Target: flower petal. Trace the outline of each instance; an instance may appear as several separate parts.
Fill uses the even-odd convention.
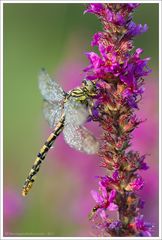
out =
[[[91,190],[91,194],[93,198],[96,202],[96,203],[101,204],[103,202],[103,198],[99,195],[99,193],[93,190]]]
[[[113,211],[117,211],[118,209],[118,205],[114,204],[115,203],[110,203],[108,207],[108,210]]]

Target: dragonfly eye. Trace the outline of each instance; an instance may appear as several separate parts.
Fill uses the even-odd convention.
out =
[[[83,83],[84,88],[90,93],[93,93],[96,88],[94,82],[90,81],[91,80],[87,81],[89,80],[84,80]]]
[[[83,80],[82,83],[83,87],[86,87],[87,83],[87,80]]]

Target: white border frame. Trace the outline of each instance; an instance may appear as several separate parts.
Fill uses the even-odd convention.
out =
[[[132,0],[126,1],[128,0],[117,0],[119,1],[111,0],[96,0],[88,1],[84,0],[80,1],[76,0],[71,1],[67,0],[63,1],[64,0],[46,0],[48,1],[42,0],[23,0],[25,1],[17,0],[18,1],[12,0],[0,0],[0,18],[1,22],[0,29],[1,29],[0,36],[1,36],[0,41],[1,59],[0,57],[0,72],[1,78],[0,91],[1,97],[0,95],[1,111],[1,119],[0,123],[1,131],[0,145],[1,155],[1,204],[0,206],[2,211],[1,210],[1,214],[0,221],[1,219],[0,239],[10,239],[8,240],[15,239],[70,239],[68,240],[77,239],[102,239],[106,240],[111,239],[123,239],[134,240],[139,239],[148,240],[146,239],[153,240],[162,240],[162,232],[161,228],[162,224],[161,219],[161,210],[162,212],[161,203],[162,200],[161,195],[161,180],[162,182],[161,173],[162,175],[161,166],[161,160],[162,154],[161,147],[162,141],[161,137],[162,125],[161,127],[162,119],[162,111],[161,107],[162,99],[162,82],[161,84],[162,76],[161,67],[160,63],[162,63],[162,56],[161,52],[162,48],[161,43],[162,39],[161,34],[161,23],[162,19],[161,15],[162,9],[162,4],[161,0],[143,0],[133,1],[133,3],[158,3],[159,5],[159,237],[33,237],[4,237],[3,234],[3,4],[6,3],[14,4],[19,3],[46,3],[44,4],[51,3],[81,3],[79,4],[88,3],[97,3],[101,2],[102,3],[110,1],[113,3],[128,3],[132,2]]]

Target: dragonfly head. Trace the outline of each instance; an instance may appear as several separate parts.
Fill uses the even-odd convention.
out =
[[[94,81],[87,80],[83,80],[82,84],[83,86],[84,91],[90,96],[92,96],[96,95],[96,86]]]

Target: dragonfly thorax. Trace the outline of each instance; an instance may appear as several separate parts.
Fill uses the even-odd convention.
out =
[[[94,96],[95,94],[96,96],[96,89],[95,85],[93,81],[90,81],[84,80],[81,87],[78,87],[72,90],[68,93],[69,96],[75,98],[75,100],[81,102],[85,104],[87,104],[90,99],[90,97]]]

